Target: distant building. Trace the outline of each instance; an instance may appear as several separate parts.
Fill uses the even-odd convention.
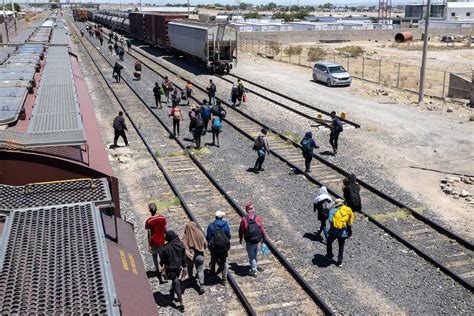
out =
[[[417,20],[424,19],[426,15],[426,13],[427,5],[412,5],[410,4],[405,6],[405,17],[406,19]],[[433,18],[437,18],[444,19],[445,17],[445,8],[446,8],[445,4],[432,4],[431,6],[430,17]]]
[[[474,2],[448,2],[447,5],[447,14],[446,19],[449,20],[474,20]]]
[[[190,12],[192,14],[198,14],[200,10],[196,7],[189,7],[189,11],[188,12],[188,7],[142,7],[142,12],[147,12],[168,13],[186,13]]]

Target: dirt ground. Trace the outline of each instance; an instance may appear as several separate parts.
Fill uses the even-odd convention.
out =
[[[402,101],[401,93],[395,91],[396,99],[391,93],[387,96],[371,95],[365,93],[381,86],[357,80],[348,88],[329,88],[311,81],[311,70],[296,66],[249,55],[241,56],[235,73],[282,92],[287,91],[291,86],[291,96],[308,102],[329,110],[344,111],[348,114],[348,118],[361,124],[362,128],[358,130],[351,130],[344,134],[350,148],[343,149],[353,152],[355,157],[366,162],[368,168],[378,168],[390,176],[391,180],[406,190],[439,218],[445,225],[454,229],[460,234],[472,239],[474,235],[468,220],[474,208],[472,204],[463,199],[455,199],[441,191],[440,181],[451,173],[474,175],[474,122],[468,120],[474,111],[460,104],[446,104],[441,101],[427,100],[427,105],[421,106],[415,105],[408,100]],[[441,172],[430,171],[412,168],[412,166],[434,169]],[[454,106],[453,112],[446,112],[447,106]]]

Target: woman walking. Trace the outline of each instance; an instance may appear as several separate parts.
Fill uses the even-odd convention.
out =
[[[312,132],[308,130],[303,138],[300,143],[302,149],[302,153],[305,160],[305,172],[310,174],[311,170],[311,162],[313,158],[313,149],[315,148],[319,148],[316,144],[312,137]]]
[[[205,294],[204,285],[204,252],[207,248],[208,244],[206,239],[203,233],[197,226],[195,222],[189,221],[185,227],[183,241],[185,247],[185,251],[187,263],[188,278],[192,281],[196,280],[198,288],[199,295]],[[193,274],[193,267],[195,266],[197,274],[197,279]]]
[[[314,212],[317,212],[318,221],[320,221],[320,227],[317,234],[321,234],[323,231],[326,241],[328,238],[328,231],[326,227],[326,222],[328,218],[330,210],[331,210],[333,202],[331,196],[329,195],[325,186],[322,186],[319,191],[314,201]]]

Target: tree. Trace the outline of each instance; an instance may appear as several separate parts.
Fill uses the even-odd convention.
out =
[[[326,9],[331,9],[335,6],[331,3],[326,3],[324,4],[319,6],[319,8]]]
[[[21,11],[21,8],[19,4],[18,3],[14,3],[13,5],[14,7],[14,11],[18,12]],[[12,10],[11,7],[11,3],[7,3],[5,6],[5,10],[11,11]]]
[[[273,2],[271,2],[266,5],[267,10],[273,10],[277,8],[277,4]]]
[[[251,8],[252,5],[247,3],[242,2],[242,3],[239,4],[239,9],[242,10],[248,10],[246,9]]]
[[[257,19],[261,18],[260,14],[257,12],[248,12],[250,13],[245,13],[243,16],[244,19]]]

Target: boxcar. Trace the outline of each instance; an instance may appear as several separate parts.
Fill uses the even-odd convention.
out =
[[[144,22],[145,24],[144,18],[144,14],[140,12],[130,12],[129,16],[130,22],[130,35],[135,39],[143,41],[144,39]]]
[[[188,20],[176,20],[168,22],[168,34],[170,42],[170,47],[174,50],[197,58],[204,63],[211,73],[218,72],[229,72],[236,57],[237,39],[237,32],[235,28],[228,24],[214,24]]]

